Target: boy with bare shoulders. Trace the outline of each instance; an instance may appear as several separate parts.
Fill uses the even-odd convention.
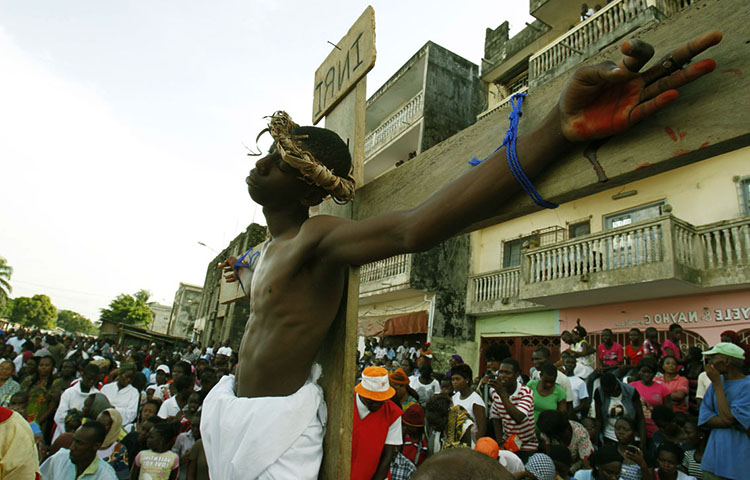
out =
[[[246,180],[251,198],[262,206],[271,239],[264,245],[250,285],[251,312],[240,347],[236,376],[224,376],[205,399],[201,429],[211,477],[224,479],[247,478],[318,478],[325,423],[325,405],[321,388],[316,383],[321,368],[313,363],[342,300],[346,269],[403,253],[426,250],[479,221],[490,217],[520,189],[505,159],[505,147],[412,210],[391,212],[359,221],[323,215],[309,217],[309,208],[330,195],[339,203],[352,199],[355,186],[350,176],[351,162],[346,144],[334,133],[325,129],[297,126],[283,111],[272,115],[268,130],[275,142],[267,155],[259,160]],[[578,69],[565,87],[558,105],[529,133],[518,138],[515,151],[525,173],[532,178],[576,144],[620,133],[678,98],[677,88],[715,69],[714,60],[703,60],[682,69],[692,58],[720,41],[721,33],[711,31],[662,58],[655,66],[638,73],[654,54],[652,46],[634,39],[622,43],[623,58],[618,64],[608,62]],[[221,266],[227,269],[227,280],[234,280],[232,257]]]

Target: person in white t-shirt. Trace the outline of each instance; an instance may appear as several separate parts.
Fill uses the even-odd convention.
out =
[[[562,360],[563,371],[568,377],[573,394],[573,412],[576,418],[580,418],[586,415],[590,407],[590,399],[585,382],[574,373],[577,366],[577,362],[574,356],[563,353]]]
[[[532,353],[532,362],[534,363],[535,367],[530,373],[531,380],[540,379],[540,370],[543,365],[551,362],[550,358],[551,354],[550,350],[544,346],[540,346]],[[570,382],[567,375],[559,370],[557,370],[557,376],[555,383],[561,387],[566,392],[566,401],[568,404],[568,411],[572,410],[573,394]]]
[[[229,345],[229,341],[226,341],[223,346],[218,349],[216,353],[218,354],[216,355],[222,355],[227,357],[231,357],[232,353],[232,349]]]
[[[480,395],[471,388],[471,382],[473,377],[471,368],[465,364],[457,364],[451,368],[451,380],[455,393],[452,398],[453,406],[460,405],[469,413],[475,425],[472,431],[474,441],[485,436],[486,430],[486,405]]]
[[[429,365],[423,365],[419,370],[419,377],[410,381],[410,387],[418,393],[419,397],[419,402],[423,407],[432,396],[440,393],[440,383],[432,377],[432,367]]]

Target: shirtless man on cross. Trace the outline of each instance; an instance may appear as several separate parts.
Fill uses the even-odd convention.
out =
[[[273,116],[269,127],[275,143],[267,155],[257,161],[246,180],[251,198],[263,208],[270,236],[256,265],[250,293],[252,309],[240,347],[236,378],[226,375],[206,398],[201,428],[212,478],[317,478],[322,454],[325,408],[314,362],[341,303],[348,265],[363,265],[402,253],[425,251],[479,221],[492,216],[520,189],[506,161],[505,147],[412,210],[390,212],[360,221],[322,215],[310,217],[308,210],[329,195],[340,201],[350,199],[354,188],[347,178],[351,163],[346,144],[333,132],[313,127],[298,127],[282,111]],[[645,71],[639,72],[654,55],[653,46],[635,39],[622,43],[623,58],[617,63],[607,62],[578,69],[564,87],[559,102],[539,125],[517,139],[517,156],[527,176],[533,178],[578,143],[619,134],[679,98],[676,89],[714,70],[715,62],[709,58],[684,67],[692,58],[722,40],[720,32],[710,32],[671,52]],[[222,266],[231,267],[234,258]],[[228,280],[234,276],[229,267]]]

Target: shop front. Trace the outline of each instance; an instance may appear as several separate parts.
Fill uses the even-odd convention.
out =
[[[559,323],[557,310],[550,310],[546,311],[532,312],[481,317],[476,318],[476,345],[479,346],[471,366],[478,372],[483,372],[486,367],[486,361],[483,354],[484,350],[490,343],[499,342],[507,344],[513,357],[519,362],[522,372],[526,373],[531,366],[531,355],[536,348],[544,346],[550,349],[553,360],[558,359],[560,354]]]
[[[596,337],[603,329],[608,328],[617,334],[619,342],[631,328],[645,329],[651,327],[656,328],[662,337],[672,324],[680,324],[685,332],[685,346],[696,345],[712,345],[720,341],[720,333],[729,329],[738,332],[743,339],[750,337],[750,290],[737,291],[677,297],[575,308],[561,309],[559,315],[561,330],[569,330],[575,327],[578,319],[583,327]],[[592,344],[598,343],[590,338]]]

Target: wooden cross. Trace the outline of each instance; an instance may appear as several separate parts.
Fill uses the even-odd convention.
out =
[[[341,40],[335,44],[333,49],[315,73],[313,116],[314,124],[325,116],[325,128],[335,131],[348,145],[352,158],[353,175],[357,186],[363,184],[366,94],[366,75],[375,63],[374,24],[374,9],[369,5]],[[317,359],[324,369],[320,382],[324,390],[328,411],[328,420],[324,445],[324,456],[320,474],[320,479],[341,479],[350,477],[351,442],[353,411],[353,390],[355,385],[359,284],[359,267],[350,267],[341,305]],[[317,213],[352,218],[352,203],[341,206],[329,200],[320,205]]]

